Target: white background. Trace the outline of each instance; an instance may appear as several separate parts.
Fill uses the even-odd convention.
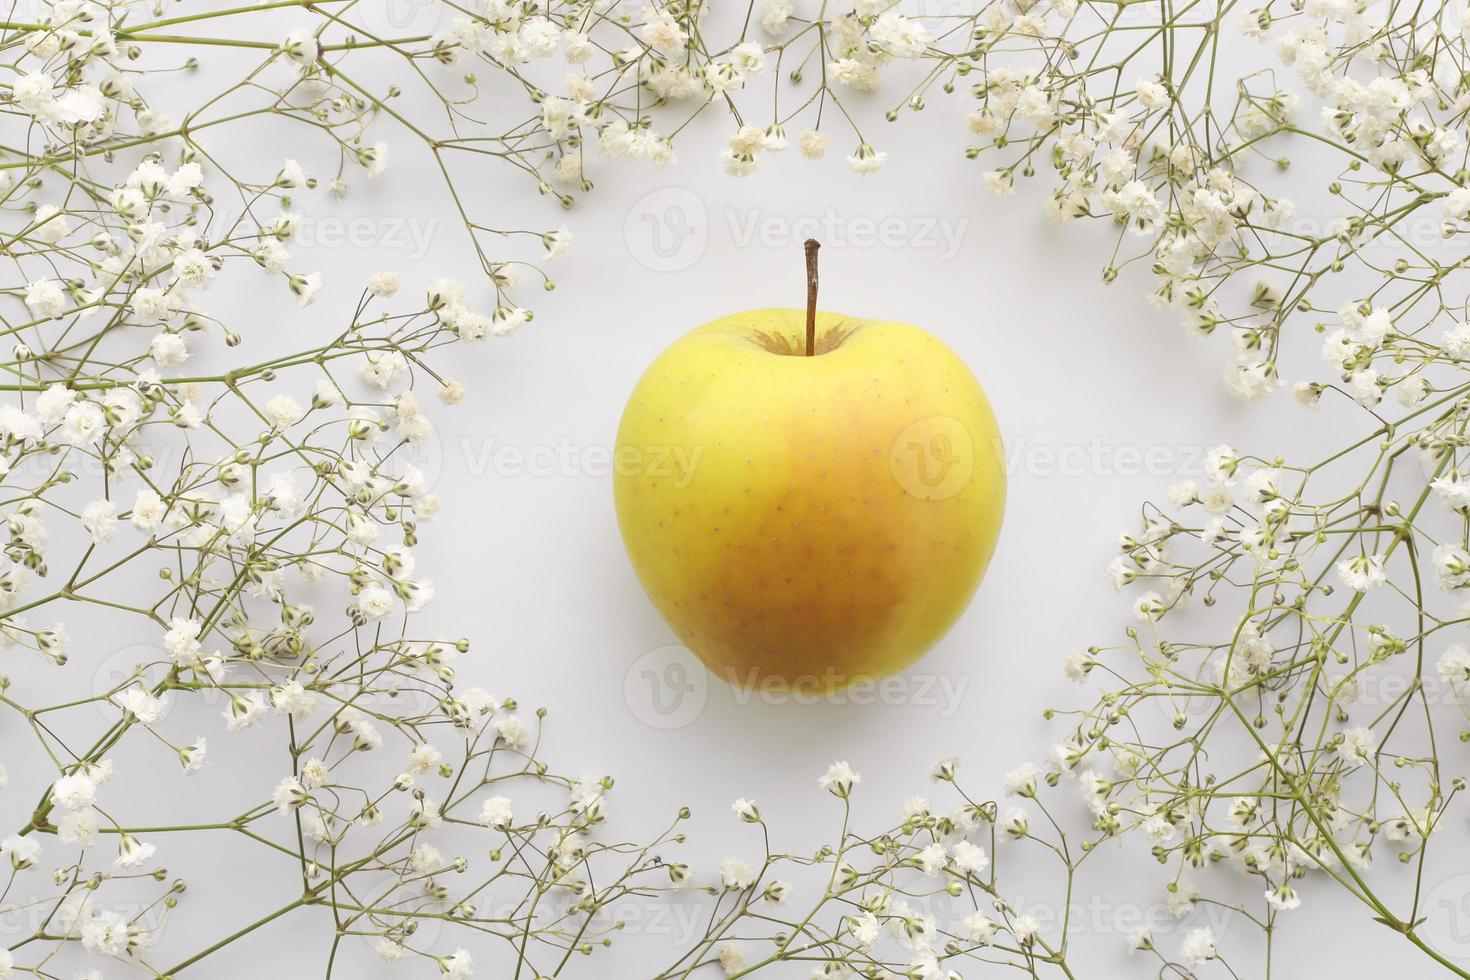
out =
[[[807,853],[836,834],[838,808],[815,782],[831,761],[845,759],[863,774],[855,805],[859,829],[889,827],[907,796],[937,791],[926,775],[936,758],[959,756],[966,788],[983,798],[998,795],[1004,773],[1024,760],[1041,762],[1061,730],[1042,709],[1087,704],[1088,694],[1063,679],[1061,661],[1076,648],[1117,641],[1130,613],[1103,574],[1120,530],[1136,526],[1140,503],[1180,479],[1199,477],[1203,450],[1224,441],[1258,454],[1311,458],[1362,423],[1352,414],[1301,412],[1284,391],[1257,407],[1240,406],[1218,384],[1229,353],[1224,337],[1201,342],[1145,303],[1141,276],[1104,286],[1099,273],[1114,239],[1104,226],[1050,226],[1040,210],[1042,182],[1006,201],[985,194],[980,164],[964,159],[963,98],[934,98],[926,112],[868,134],[891,158],[881,174],[863,179],[846,171],[840,141],[823,163],[801,161],[793,150],[745,180],[723,175],[715,156],[727,123],[710,118],[681,144],[679,163],[661,172],[632,161],[599,161],[595,189],[565,215],[509,169],[480,164],[460,184],[470,203],[503,227],[549,228],[566,219],[577,241],[552,267],[560,289],[533,298],[536,318],[513,338],[455,354],[454,371],[470,392],[459,408],[437,411],[438,444],[428,457],[445,507],[416,552],[438,592],[428,620],[445,634],[471,636],[475,649],[459,661],[460,681],[548,710],[545,755],[570,775],[615,775],[613,832],[634,839],[655,835],[681,806],[692,807],[687,858],[708,881],[725,854],[756,857],[757,838],[728,811],[737,795],[758,801],[779,847]],[[645,673],[674,638],[642,593],[618,539],[606,462],[623,404],[641,372],[663,348],[700,323],[745,308],[802,304],[801,238],[822,238],[822,306],[852,315],[917,323],[944,339],[974,370],[994,405],[1011,459],[1006,523],[985,583],[952,633],[904,678],[905,695],[875,703],[773,704],[743,700],[711,677],[679,703],[677,728],[650,703]],[[385,126],[395,152],[389,175],[336,204],[317,194],[306,209],[378,221],[367,244],[340,246],[321,237],[298,250],[300,267],[322,269],[328,284],[318,305],[303,313],[278,296],[239,296],[260,319],[285,331],[325,330],[372,270],[395,269],[413,291],[438,274],[470,278],[475,264],[425,153]],[[1079,926],[1079,977],[1136,977],[1123,938],[1146,917],[1172,953],[1183,927],[1161,921],[1162,879],[1141,841],[1124,841],[1085,869],[1073,901],[1087,909]],[[1316,888],[1277,939],[1277,977],[1434,976],[1429,963],[1325,888]],[[246,848],[185,855],[213,866],[194,869],[192,940],[224,933],[271,908],[272,881]],[[201,977],[320,976],[321,921],[303,917],[261,931],[200,973]],[[581,975],[631,978],[667,961],[670,937],[643,936],[632,959],[594,957]],[[225,754],[190,789],[201,808],[220,779],[272,778],[268,762]],[[1022,881],[1018,897],[1046,906],[1056,895]],[[399,975],[353,954],[358,976]],[[282,143],[270,155],[305,153]]]

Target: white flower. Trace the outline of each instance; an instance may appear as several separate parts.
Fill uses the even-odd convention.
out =
[[[732,176],[743,177],[752,174],[758,165],[758,158],[752,153],[748,151],[738,151],[728,148],[721,152],[720,158],[726,173]]]
[[[131,834],[124,833],[119,835],[118,850],[118,857],[114,860],[115,865],[122,868],[131,869],[139,867],[151,859],[156,852],[156,846],[141,841]]]
[[[35,410],[42,422],[53,424],[61,421],[77,399],[77,392],[60,384],[51,384],[35,400]]]
[[[131,686],[123,692],[123,707],[145,725],[152,725],[160,719],[167,709],[167,699],[154,696],[141,686]]]
[[[870,950],[877,941],[880,935],[881,925],[876,917],[871,912],[857,916],[850,916],[845,919],[847,928],[857,946],[864,951]]]
[[[285,813],[295,808],[302,806],[309,797],[307,791],[300,780],[294,776],[289,776],[282,779],[272,793],[272,800],[279,813]]]
[[[1336,563],[1336,569],[1339,577],[1343,584],[1356,591],[1365,591],[1386,581],[1386,573],[1384,567],[1385,557],[1380,555],[1359,555]]]
[[[72,230],[64,215],[56,205],[47,204],[38,208],[33,221],[33,228],[31,233],[43,241],[53,245],[59,242]]]
[[[95,812],[88,810],[67,813],[58,821],[57,836],[60,841],[67,844],[76,844],[86,848],[96,843],[99,825]]]
[[[846,798],[850,793],[854,785],[861,782],[861,776],[857,773],[843,760],[832,764],[827,771],[819,780],[819,785],[840,798]]]
[[[654,49],[665,55],[676,56],[683,54],[687,37],[672,16],[650,5],[644,11],[645,23],[640,32],[644,40]]]
[[[1400,404],[1406,407],[1411,407],[1420,403],[1429,394],[1430,386],[1428,380],[1423,374],[1416,373],[1402,379],[1394,386]]]
[[[96,795],[96,785],[92,778],[84,773],[78,772],[60,777],[51,786],[51,800],[68,811],[75,811],[92,805]]]
[[[931,40],[927,30],[919,21],[907,17],[891,9],[881,14],[869,29],[870,38],[889,56],[897,58],[915,58],[922,54]]]
[[[881,169],[887,158],[887,153],[878,151],[866,143],[862,143],[853,154],[846,158],[850,169],[859,174],[864,175],[875,173]]]
[[[371,585],[361,591],[357,598],[357,607],[365,619],[370,622],[378,620],[390,614],[394,608],[394,602],[391,594],[380,585]]]
[[[96,121],[104,111],[103,99],[99,90],[93,86],[83,85],[68,90],[51,104],[50,109],[58,121],[68,126],[74,126]]]
[[[192,161],[183,164],[168,178],[167,185],[168,192],[177,197],[184,197],[199,187],[203,181],[203,171],[201,165],[197,162]]]
[[[127,921],[118,913],[89,906],[78,924],[81,943],[85,949],[100,955],[112,957],[120,956],[128,947],[130,942],[130,932]]]
[[[18,835],[10,835],[0,840],[0,856],[7,856],[14,870],[24,870],[33,866],[39,859],[41,852],[40,842],[30,837],[22,837]]]
[[[768,33],[778,36],[786,32],[788,23],[793,11],[791,0],[764,0],[761,10],[761,25]]]
[[[288,714],[297,719],[306,718],[316,709],[317,699],[313,693],[306,690],[298,681],[292,680],[283,685],[271,688],[271,701],[277,714]]]
[[[948,860],[944,846],[940,843],[935,842],[920,850],[915,859],[925,875],[936,876],[943,870]]]
[[[303,168],[300,163],[293,159],[287,157],[276,178],[275,186],[288,189],[294,188],[304,185],[307,179]]]
[[[144,485],[132,502],[132,509],[129,519],[134,527],[147,533],[152,533],[162,525],[165,511],[162,498],[151,489]]]
[[[718,960],[719,964],[726,976],[733,976],[743,970],[746,964],[745,957],[737,947],[727,944],[719,949]]]
[[[990,170],[981,175],[988,190],[997,197],[1010,197],[1014,192],[1013,174],[1009,171]]]
[[[437,392],[439,399],[446,405],[455,405],[463,400],[465,393],[464,385],[454,378],[443,378]]]
[[[207,286],[213,278],[215,270],[207,256],[199,248],[193,248],[180,253],[172,262],[172,269],[176,277],[187,286],[197,288]]]
[[[738,890],[747,888],[754,882],[754,875],[749,865],[740,858],[728,857],[721,862],[720,869],[721,881],[726,890]]]
[[[396,350],[368,352],[360,368],[360,376],[364,382],[373,387],[384,390],[392,387],[398,383],[406,371],[407,363],[403,355]]]
[[[499,738],[509,746],[518,749],[524,747],[529,739],[529,733],[518,717],[514,715],[510,715],[495,720],[494,727]]]
[[[115,504],[109,500],[99,500],[87,504],[81,511],[81,522],[94,544],[101,544],[114,538],[117,522]]]
[[[1364,727],[1359,727],[1343,732],[1336,746],[1336,753],[1345,763],[1354,768],[1359,767],[1372,759],[1375,737],[1372,730]]]
[[[421,774],[430,772],[437,769],[442,759],[442,755],[437,748],[428,743],[420,743],[415,745],[410,754],[407,771],[414,774]]]
[[[1134,90],[1141,104],[1148,109],[1157,109],[1168,103],[1168,91],[1163,85],[1155,81],[1146,79],[1140,79],[1135,83]]]
[[[179,664],[190,665],[197,662],[201,647],[198,639],[202,625],[196,620],[174,617],[163,637],[164,647]]]
[[[89,444],[102,433],[105,427],[105,416],[98,406],[90,402],[79,402],[68,408],[62,421],[60,437],[62,441],[75,446]]]
[[[1227,366],[1225,374],[1225,382],[1228,390],[1234,395],[1244,401],[1253,402],[1257,401],[1274,391],[1279,384],[1274,363],[1269,361],[1256,361]]]
[[[1208,451],[1206,455],[1205,466],[1206,475],[1212,483],[1224,486],[1234,485],[1240,461],[1233,449],[1223,444]]]
[[[1040,923],[1035,917],[1028,915],[1020,915],[1013,921],[1011,931],[1021,945],[1028,946],[1033,944],[1040,930]]]
[[[511,826],[514,819],[510,800],[503,796],[495,796],[484,801],[480,816],[481,822],[494,829],[503,830]]]
[[[1094,665],[1088,653],[1083,650],[1078,650],[1069,655],[1064,662],[1064,676],[1076,683],[1082,683]]]
[[[819,159],[824,155],[830,143],[830,138],[827,134],[813,130],[806,130],[799,135],[798,140],[800,151],[805,158],[814,160]]]
[[[30,72],[15,79],[12,84],[12,98],[24,110],[33,115],[39,114],[42,109],[50,105],[53,99],[52,93],[55,83],[50,75],[38,72]]]
[[[1302,904],[1299,896],[1289,883],[1284,882],[1277,887],[1265,892],[1265,897],[1269,905],[1280,910],[1292,910],[1297,908]]]
[[[584,63],[591,58],[596,49],[592,43],[589,36],[583,33],[569,31],[564,33],[564,56],[569,64],[575,65]]]
[[[314,272],[304,275],[291,275],[288,280],[289,288],[298,301],[298,305],[303,308],[312,304],[315,300],[322,287],[322,274],[318,272]]]
[[[1353,373],[1349,379],[1349,386],[1354,399],[1365,407],[1371,408],[1377,405],[1382,399],[1383,389],[1379,373],[1375,368],[1364,368]]]
[[[971,941],[981,945],[989,945],[997,929],[996,923],[981,912],[973,912],[964,919],[964,926],[967,934]]]
[[[471,954],[463,948],[457,948],[452,955],[437,960],[444,980],[469,980],[473,975],[473,959]]]
[[[399,276],[393,272],[385,271],[373,274],[369,279],[368,290],[374,295],[381,298],[392,298],[399,289]]]
[[[1140,622],[1156,622],[1168,611],[1168,605],[1161,594],[1155,591],[1149,591],[1137,598],[1133,605],[1133,615]]]
[[[164,331],[154,336],[149,348],[149,356],[161,367],[173,367],[183,363],[190,355],[186,342],[181,334]]]
[[[53,278],[29,282],[26,287],[25,304],[34,316],[44,318],[55,317],[67,308],[66,298],[59,282]]]
[[[1276,484],[1280,477],[1280,472],[1273,468],[1254,469],[1244,482],[1243,490],[1246,501],[1251,504],[1258,505],[1266,503],[1278,497],[1279,491]]]
[[[1320,384],[1304,381],[1293,384],[1292,392],[1294,400],[1304,408],[1315,409],[1319,406],[1323,388]]]
[[[207,740],[199,737],[194,744],[178,749],[178,756],[184,773],[192,773],[198,771],[203,767],[207,756]]]
[[[1457,323],[1445,332],[1444,338],[1439,341],[1445,349],[1445,353],[1460,360],[1470,359],[1470,319],[1465,322]]]
[[[545,258],[549,260],[554,259],[565,253],[572,243],[572,235],[565,224],[556,231],[542,235],[542,240],[545,251]]]
[[[1180,958],[1190,965],[1197,965],[1215,958],[1217,954],[1213,930],[1209,926],[1191,930],[1185,937],[1180,950]]]
[[[1470,188],[1457,187],[1446,195],[1440,202],[1447,219],[1459,221],[1470,220]]]
[[[42,434],[42,429],[39,423],[32,417],[13,405],[0,405],[0,438],[8,438],[23,442],[38,440]],[[46,398],[46,391],[39,397]]]
[[[291,425],[301,417],[301,407],[294,398],[286,394],[279,394],[269,399],[264,408],[264,414],[272,426],[283,429]]]
[[[1462,645],[1456,644],[1447,648],[1441,656],[1437,664],[1437,669],[1439,676],[1454,687],[1460,684],[1470,682],[1470,649]]]
[[[258,692],[250,692],[244,695],[231,697],[222,712],[222,716],[226,721],[229,732],[239,732],[251,727],[267,712],[267,705],[263,696]]]
[[[523,23],[518,34],[518,40],[530,57],[535,58],[547,57],[555,52],[559,43],[561,31],[559,27],[546,17],[538,15],[530,18]]]
[[[404,950],[403,943],[396,943],[389,939],[374,939],[372,945],[372,951],[378,954],[378,958],[385,962],[397,962],[403,959]]]
[[[1168,496],[1172,505],[1181,508],[1199,502],[1201,498],[1198,485],[1193,481],[1183,481],[1168,488]]]
[[[953,847],[953,859],[956,867],[969,874],[980,875],[989,865],[989,859],[984,849],[967,841],[960,841]]]
[[[278,49],[290,60],[299,66],[308,66],[318,60],[321,52],[320,45],[311,32],[305,29],[293,29],[286,34]]]
[[[764,51],[760,45],[753,42],[744,42],[731,49],[729,56],[731,66],[737,77],[742,79],[759,74],[766,67],[766,60]]]
[[[1030,797],[1035,795],[1039,773],[1038,767],[1030,763],[1023,763],[1006,774],[1004,782],[1004,791],[1006,796],[1015,796]]]

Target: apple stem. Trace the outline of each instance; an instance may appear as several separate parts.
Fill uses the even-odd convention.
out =
[[[820,244],[816,239],[807,239],[804,244],[807,279],[806,338],[806,356],[811,357],[815,352],[815,335],[816,309],[818,286],[818,270],[817,255]]]

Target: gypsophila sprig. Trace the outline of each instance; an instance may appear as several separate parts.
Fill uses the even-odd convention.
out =
[[[8,754],[30,750],[48,777],[6,789],[34,798],[0,844],[11,869],[0,912],[27,927],[0,955],[0,973],[48,976],[71,955],[137,976],[205,975],[240,942],[282,921],[310,917],[324,928],[318,961],[331,977],[355,944],[434,976],[561,975],[572,961],[614,941],[618,907],[686,888],[696,871],[670,854],[687,811],[635,844],[607,832],[611,780],[564,777],[541,757],[541,714],[456,679],[470,642],[425,635],[414,624],[435,591],[414,550],[436,518],[430,401],[461,402],[467,382],[443,374],[446,349],[509,336],[533,318],[528,287],[555,285],[545,268],[574,246],[573,230],[491,227],[462,191],[467,171],[489,162],[566,207],[588,190],[598,156],[672,163],[677,132],[710,107],[732,112],[725,167],[744,174],[794,139],[809,158],[824,153],[823,110],[846,129],[853,169],[870,173],[884,162],[840,101],[900,63],[947,62],[919,21],[873,7],[810,23],[774,2],[759,17],[767,42],[709,43],[696,10],[676,4],[443,6],[442,29],[427,37],[384,34],[366,3],[285,3],[165,13],[144,3],[43,2],[0,26],[7,128],[0,149],[7,282],[6,403],[0,407],[0,508],[8,538],[0,571],[0,632],[11,651],[0,687]],[[392,174],[407,148],[432,157],[482,276],[404,283],[393,269],[333,282],[295,254],[315,211]],[[237,922],[215,913],[169,928],[199,890],[170,869],[182,839],[238,842],[291,881],[279,902]],[[223,814],[135,808],[133,786],[153,779],[153,802],[179,801],[243,740],[267,737],[279,772]],[[929,849],[951,841],[969,893],[999,902],[982,845],[965,842],[976,816],[958,828],[909,822],[863,885],[873,896],[905,894],[889,878],[913,868],[918,833]],[[752,924],[750,898],[778,907],[792,890],[762,863],[725,862],[720,893],[740,897],[680,962],[697,965]],[[802,932],[825,928],[827,974],[874,965],[873,938],[849,939],[841,918],[795,930],[768,962],[804,959]],[[304,313],[295,336],[247,312],[218,313],[209,298],[265,293]],[[743,113],[735,97],[814,57],[813,79],[789,105],[755,98]],[[1022,930],[1013,953],[1024,963],[1060,963],[1064,931],[1044,941]],[[259,123],[278,136],[254,144],[292,149],[229,160],[227,136]],[[151,639],[104,669],[94,652],[99,638],[142,628]],[[956,954],[914,933],[903,946],[920,970]],[[869,841],[846,832],[825,857],[797,866],[840,865]],[[58,702],[49,679],[81,671],[100,679]],[[422,117],[390,75],[396,70],[443,114]],[[479,98],[489,75],[524,99]],[[844,802],[859,780],[848,767],[833,778]],[[741,820],[762,823],[756,805],[742,800]],[[850,909],[852,886],[824,902]],[[876,905],[865,915],[909,922]]]
[[[757,806],[745,798],[731,806],[741,821],[763,825],[758,858],[732,856],[721,863],[718,880],[703,887],[709,901],[698,908],[701,923],[687,951],[657,978],[683,977],[702,967],[719,966],[728,977],[746,976],[784,964],[808,964],[812,978],[872,976],[937,980],[1004,965],[1028,977],[1075,977],[1066,959],[1067,937],[1075,927],[1063,898],[1088,853],[1074,848],[1038,800],[1033,805],[1052,832],[1007,841],[994,802],[971,799],[954,776],[954,760],[946,760],[942,804],[918,796],[904,803],[896,823],[877,833],[860,833],[851,826],[852,802],[861,778],[847,763],[837,762],[818,781],[836,797],[841,817],[841,835],[809,856],[774,851]],[[1038,851],[1055,874],[1046,882],[1049,918],[1045,925],[1017,900],[1035,873],[1022,871],[1027,856],[1017,851]]]
[[[1155,280],[1154,304],[1178,310],[1196,334],[1229,333],[1234,348],[1225,383],[1248,402],[1267,397],[1280,385],[1289,325],[1318,332],[1322,365],[1296,362],[1292,395],[1308,411],[1327,398],[1356,403],[1367,421],[1359,437],[1297,464],[1219,446],[1207,456],[1205,481],[1180,483],[1123,535],[1109,574],[1129,594],[1135,623],[1123,648],[1094,648],[1067,660],[1067,675],[1101,689],[1091,707],[1062,713],[1071,726],[1052,752],[1052,780],[1076,778],[1100,832],[1142,839],[1173,874],[1172,897],[1234,904],[1228,866],[1255,882],[1254,924],[1276,931],[1327,882],[1348,890],[1368,913],[1458,976],[1467,974],[1424,938],[1435,910],[1425,903],[1427,852],[1450,816],[1465,773],[1448,733],[1464,731],[1464,608],[1467,500],[1462,487],[1467,403],[1464,253],[1455,244],[1467,215],[1463,9],[1457,5],[1311,4],[1196,5],[1150,22],[1158,7],[1128,8],[1169,43],[1161,61],[1147,45],[1108,61],[1106,31],[1083,37],[1108,65],[1105,73],[1050,68],[1031,76],[983,61],[973,128],[1015,161],[990,172],[991,189],[1009,194],[1017,177],[1031,176],[1042,146],[1060,182],[1048,205],[1057,220],[1109,216],[1118,224],[1119,251],[1104,273],[1110,282],[1141,258]],[[1295,153],[1332,175],[1310,206],[1324,218],[1306,219],[1280,189]],[[1224,102],[1215,68],[1231,34],[1261,42],[1261,70],[1232,75]],[[1188,965],[1224,958],[1219,936],[1196,933],[1178,955]],[[1051,35],[1018,17],[1001,33],[1029,37],[1043,49]]]

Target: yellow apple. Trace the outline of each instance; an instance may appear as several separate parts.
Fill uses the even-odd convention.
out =
[[[818,312],[812,324],[812,355],[806,355],[807,310],[765,309],[735,314],[697,328],[660,354],[637,384],[620,422],[614,471],[615,505],[625,546],[644,589],[682,642],[718,676],[738,687],[802,684],[829,692],[899,671],[911,665],[946,633],[972,598],[994,548],[1002,519],[1005,485],[998,427],[982,389],[967,366],[942,341],[914,326]]]

